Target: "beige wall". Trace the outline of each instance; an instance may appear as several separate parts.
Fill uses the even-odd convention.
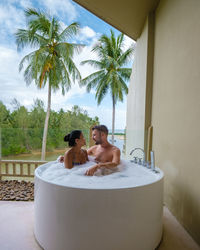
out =
[[[147,43],[148,27],[148,23],[146,22],[142,35],[137,41],[135,52],[134,60],[130,84],[127,101],[127,113],[126,117],[127,121],[126,122],[127,126],[126,127],[126,136],[127,140],[126,147],[126,153],[128,158],[130,152],[133,148],[138,147],[144,148],[144,131],[145,97],[146,81],[146,77],[147,53]]]
[[[127,140],[126,147],[126,154],[129,158],[129,153],[133,148],[138,147],[144,148],[144,131],[145,109],[145,100],[146,78],[147,56],[147,44],[148,26],[148,22],[146,22],[143,32],[141,36],[137,41],[135,52],[134,60],[129,90],[127,101],[127,119],[126,136]]]
[[[152,80],[150,76],[152,68],[148,65],[150,64],[153,65],[151,61],[152,57],[151,53],[149,53],[149,46],[151,39],[152,35],[149,35],[152,25],[151,18],[148,18],[145,23],[143,31],[141,37],[137,41],[135,52],[133,67],[130,83],[129,91],[127,101],[127,116],[126,139],[127,137],[126,144],[126,157],[130,158],[129,154],[132,149],[138,147],[144,149],[145,145],[145,135],[147,131],[149,119],[148,115],[146,115],[146,109],[148,109],[146,106],[146,95],[149,91],[149,85],[151,85]],[[141,154],[137,156],[142,156]]]
[[[165,172],[165,202],[171,211],[184,226],[197,242],[200,244],[200,0],[161,0],[157,10],[156,11],[154,69],[153,90],[152,123],[154,131],[153,136],[153,148],[155,151],[156,163]]]
[[[138,147],[146,150],[147,142],[146,144],[147,133],[148,129],[151,124],[151,104],[152,100],[151,98],[151,94],[153,75],[153,66],[154,28],[154,13],[150,13],[145,23],[142,34],[137,41],[135,52],[133,67],[130,83],[128,96],[127,101],[127,111],[126,144],[126,157],[130,158],[129,154],[132,149]]]

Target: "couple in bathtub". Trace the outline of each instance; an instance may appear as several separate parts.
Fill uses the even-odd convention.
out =
[[[59,161],[64,162],[65,167],[70,169],[74,166],[86,163],[88,160],[88,155],[93,156],[96,164],[90,168],[86,171],[85,175],[89,176],[93,176],[95,172],[103,167],[110,168],[116,167],[120,162],[120,150],[116,147],[108,142],[107,138],[108,136],[108,130],[106,126],[102,125],[97,125],[92,128],[92,137],[96,145],[91,147],[87,151],[81,148],[81,147],[85,145],[85,140],[83,135],[80,130],[75,130],[70,133],[64,137],[64,141],[68,142],[69,146],[71,147]]]

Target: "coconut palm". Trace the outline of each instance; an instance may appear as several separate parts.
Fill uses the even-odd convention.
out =
[[[38,88],[42,88],[48,85],[48,101],[46,117],[44,127],[42,147],[42,155],[41,159],[44,160],[46,151],[46,142],[51,104],[51,90],[55,91],[61,88],[64,96],[66,90],[67,92],[71,86],[71,78],[74,82],[76,79],[80,81],[81,77],[79,72],[73,61],[74,52],[78,52],[83,45],[66,42],[68,39],[72,39],[77,33],[79,29],[78,23],[73,23],[64,29],[62,29],[61,24],[55,17],[52,17],[43,12],[33,9],[26,9],[25,13],[27,29],[18,29],[15,35],[16,39],[16,43],[19,51],[26,46],[36,49],[24,57],[19,64],[19,71],[21,71],[26,63],[26,67],[24,71],[24,78],[27,85],[31,84],[33,80]]]
[[[99,60],[86,60],[80,63],[83,65],[88,64],[95,67],[98,70],[81,80],[81,85],[85,85],[88,92],[93,88],[95,88],[96,92],[95,98],[97,99],[97,104],[100,104],[107,93],[110,92],[112,99],[112,144],[114,141],[115,117],[115,106],[118,101],[123,101],[123,94],[127,94],[128,92],[127,82],[130,78],[131,72],[131,68],[125,67],[130,59],[133,53],[133,46],[129,47],[127,50],[123,51],[124,43],[124,34],[119,34],[116,39],[114,33],[111,29],[111,34],[109,38],[107,35],[102,35],[98,41],[98,43],[93,47],[92,51],[97,53]]]

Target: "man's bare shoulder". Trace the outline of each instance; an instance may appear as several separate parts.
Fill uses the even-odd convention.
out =
[[[99,145],[95,145],[91,147],[87,150],[88,155],[89,154],[91,154],[96,151],[96,150],[98,146]]]
[[[113,145],[112,146],[112,151],[116,152],[120,152],[120,149],[117,147]]]

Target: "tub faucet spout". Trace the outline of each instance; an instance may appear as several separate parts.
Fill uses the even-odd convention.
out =
[[[143,159],[142,163],[141,160],[139,160],[140,165],[141,164],[141,162],[144,167],[146,164],[145,152],[144,151],[142,148],[133,148],[135,149],[131,150],[130,155],[132,155],[135,151],[139,150],[142,151],[143,155]],[[134,158],[133,162],[137,163],[137,159],[139,158],[135,157]]]
[[[151,160],[151,168],[154,172],[155,170],[155,158],[154,151],[152,151],[150,152]]]

